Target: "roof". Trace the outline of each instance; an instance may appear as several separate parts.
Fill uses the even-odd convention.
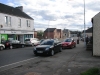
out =
[[[43,32],[55,32],[53,31],[57,28],[48,28]]]
[[[93,29],[93,27],[92,27],[88,29],[84,32],[88,33],[92,33]]]
[[[61,29],[57,29],[57,32],[61,32]]]
[[[66,33],[70,30],[67,29],[64,29],[63,32]]]
[[[17,16],[29,19],[34,19],[32,18],[21,10],[15,7],[15,8],[4,4],[0,3],[0,13],[3,13],[11,15]]]

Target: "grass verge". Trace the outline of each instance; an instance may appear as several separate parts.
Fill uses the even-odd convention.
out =
[[[80,75],[100,75],[99,73],[100,69],[98,68],[91,68],[86,71],[81,73]]]

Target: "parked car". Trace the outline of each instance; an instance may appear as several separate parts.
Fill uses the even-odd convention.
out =
[[[72,48],[76,47],[76,43],[73,38],[69,38],[65,39],[62,43],[62,47],[63,49],[66,48]]]
[[[46,39],[41,39],[40,42],[41,43]]]
[[[28,38],[30,39],[25,39],[25,44],[28,45],[35,46],[39,44],[40,42],[38,38]]]
[[[3,44],[5,45],[5,49],[10,48],[8,49],[17,48],[21,48],[25,47],[25,45],[19,41],[17,40],[3,40],[2,43]]]
[[[0,44],[0,50],[4,50],[5,48],[4,44]]]
[[[5,45],[5,49],[9,48],[10,50],[12,47],[12,45],[10,40],[3,40],[1,43]]]
[[[57,40],[51,39],[47,39],[45,40],[39,45],[35,47],[34,47],[33,51],[35,55],[40,54],[45,54],[53,56],[56,52],[61,52],[62,50],[61,43],[57,42]]]

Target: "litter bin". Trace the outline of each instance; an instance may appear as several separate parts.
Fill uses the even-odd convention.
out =
[[[79,44],[79,39],[77,39],[77,44]]]

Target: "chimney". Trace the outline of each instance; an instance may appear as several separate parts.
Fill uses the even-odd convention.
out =
[[[15,8],[22,10],[20,11],[23,11],[23,6],[19,6]]]

